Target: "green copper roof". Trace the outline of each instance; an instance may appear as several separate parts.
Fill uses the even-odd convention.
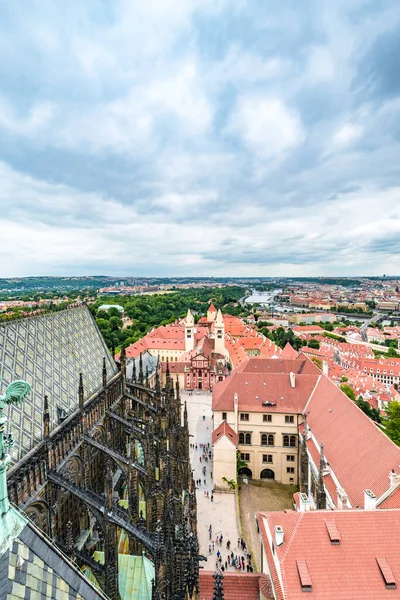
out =
[[[122,600],[151,600],[152,592],[152,581],[155,577],[155,571],[153,563],[144,556],[139,556],[119,554],[118,557],[119,581],[119,592]],[[93,558],[104,565],[104,552],[95,552]]]

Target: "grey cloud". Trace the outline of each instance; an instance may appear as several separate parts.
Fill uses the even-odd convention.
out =
[[[375,100],[379,100],[396,97],[400,92],[400,23],[393,25],[388,25],[392,28],[381,35],[375,40],[370,48],[360,61],[357,76],[354,82],[354,87],[358,90],[360,97],[369,98]]]
[[[140,224],[149,231],[161,224],[175,231],[174,248],[163,249],[161,241],[140,236],[140,247],[149,252],[160,247],[160,257],[151,254],[152,265],[141,256],[129,266],[115,258],[128,252],[122,241],[111,256],[94,257],[78,267],[71,261],[49,262],[49,270],[85,269],[111,272],[166,273],[162,262],[168,253],[171,272],[187,273],[279,265],[353,269],[372,264],[397,246],[386,223],[380,225],[387,233],[376,239],[369,231],[354,235],[363,210],[353,208],[364,194],[375,194],[378,213],[388,190],[399,188],[400,122],[400,37],[395,27],[400,18],[400,6],[396,0],[385,3],[357,0],[338,0],[330,4],[312,0],[277,3],[253,2],[195,2],[179,5],[189,12],[184,17],[171,9],[171,15],[152,14],[148,5],[116,2],[68,4],[63,22],[51,1],[35,2],[28,16],[19,2],[15,11],[6,8],[0,28],[2,98],[12,117],[0,111],[1,158],[16,175],[1,216],[16,225],[45,225],[52,231],[68,227],[78,240],[83,228],[101,229],[105,247],[119,237],[118,226]],[[299,121],[303,135],[279,157],[250,149],[244,134],[227,135],[227,127],[241,100],[254,97],[278,99]],[[50,121],[25,134],[22,126],[31,110],[42,102],[51,102],[55,112]],[[243,67],[235,75],[235,61],[226,63],[232,52],[250,71],[273,59],[283,66],[269,78],[253,73],[246,79]],[[146,43],[139,46],[128,26],[140,8]],[[315,47],[332,61],[332,76],[322,68],[309,69]],[[202,227],[198,253],[178,236]],[[346,125],[357,127],[360,134],[340,145],[334,137]],[[265,242],[252,245],[253,226],[266,227]],[[189,89],[187,95],[176,93],[176,78]],[[348,224],[338,218],[344,209],[352,215]],[[394,220],[400,218],[392,204],[387,213]],[[150,141],[135,134],[148,128]],[[300,223],[298,236],[290,228],[296,220]],[[353,262],[337,259],[347,252]],[[369,226],[377,217],[372,208]],[[125,16],[121,6],[131,7]],[[125,128],[133,134],[124,138]],[[254,114],[255,125],[261,120]]]

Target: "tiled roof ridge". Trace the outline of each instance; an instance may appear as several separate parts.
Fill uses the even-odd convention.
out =
[[[62,315],[68,312],[75,311],[81,311],[86,310],[93,316],[86,304],[83,304],[78,306],[74,306],[53,312],[39,313],[32,315],[20,318],[10,319],[6,321],[0,323],[0,327],[6,327],[22,321],[24,322],[30,320],[49,318],[51,317],[54,318],[55,316]]]
[[[286,557],[290,549],[291,545],[303,518],[306,513],[304,512],[298,512],[298,517],[295,525],[293,529],[292,530],[291,535],[288,542],[285,544],[283,553],[282,554],[280,561],[281,565],[281,569],[283,568],[283,564]]]
[[[303,412],[306,412],[309,404],[321,380],[322,374],[322,372],[318,377],[314,387],[305,405]]]

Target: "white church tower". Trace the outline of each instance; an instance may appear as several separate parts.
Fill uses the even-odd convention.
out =
[[[193,350],[194,346],[194,318],[189,308],[185,322],[185,351],[187,352]]]
[[[220,354],[225,355],[225,330],[223,317],[220,309],[219,308],[214,324],[215,352]]]

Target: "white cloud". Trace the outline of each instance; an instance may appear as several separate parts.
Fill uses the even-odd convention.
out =
[[[360,125],[348,123],[339,128],[336,132],[333,137],[333,141],[335,145],[340,146],[347,146],[351,144],[361,137],[363,129]]]
[[[11,105],[5,98],[0,96],[0,127],[21,135],[31,136],[46,128],[51,122],[54,115],[54,106],[49,102],[40,102],[35,104],[28,110],[27,114],[21,115],[16,112]]]
[[[227,131],[235,134],[241,137],[246,147],[254,153],[259,159],[280,159],[284,153],[302,142],[304,138],[304,133],[299,117],[293,113],[277,98],[256,98],[248,97],[240,100],[230,119]]]

